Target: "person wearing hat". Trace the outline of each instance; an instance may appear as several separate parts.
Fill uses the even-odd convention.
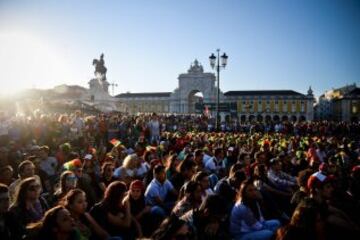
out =
[[[134,217],[135,224],[139,233],[140,237],[144,234],[146,236],[150,234],[151,225],[151,214],[150,216],[151,207],[146,205],[145,200],[144,192],[145,188],[143,182],[139,180],[133,180],[130,185],[128,194],[132,216]]]

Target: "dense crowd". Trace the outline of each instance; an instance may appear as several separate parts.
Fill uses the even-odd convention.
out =
[[[30,114],[11,116],[0,114],[0,239],[52,239],[57,240],[114,239],[152,239],[156,240],[175,239],[179,240],[194,239],[275,239],[279,240],[298,239],[360,239],[360,124],[340,122],[292,122],[244,123],[229,119],[220,123],[220,131],[215,131],[214,120],[200,115],[159,115],[153,114],[132,116],[115,113],[109,114],[86,115],[78,111],[72,114],[46,114],[36,111]]]

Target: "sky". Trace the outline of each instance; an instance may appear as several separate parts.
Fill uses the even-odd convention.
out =
[[[77,85],[88,87],[89,80],[94,77],[93,59],[104,53],[108,81],[118,85],[115,89],[115,94],[127,92],[151,92],[172,91],[177,87],[179,74],[187,72],[191,63],[197,58],[207,72],[214,72],[210,67],[208,57],[219,48],[229,56],[228,65],[220,72],[220,87],[222,91],[237,90],[254,90],[291,89],[305,94],[310,85],[317,96],[330,89],[353,83],[360,84],[360,0],[208,0],[204,1],[182,0],[135,0],[131,1],[49,0],[40,1],[12,0],[0,0],[0,95],[6,95],[23,88],[50,88],[62,84]]]

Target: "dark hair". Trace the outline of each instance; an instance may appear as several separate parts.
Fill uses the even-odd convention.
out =
[[[65,171],[61,174],[59,183],[60,187],[59,185],[59,190],[61,193],[65,193],[66,189],[66,178],[70,175],[72,174],[75,175],[72,171]]]
[[[203,150],[199,149],[196,149],[194,152],[194,156],[197,157],[202,155],[203,154]]]
[[[187,158],[180,162],[180,164],[178,166],[178,172],[183,172],[191,169],[196,166],[195,162],[192,160],[188,158]]]
[[[114,166],[114,164],[110,162],[107,162],[103,163],[103,164],[101,168],[101,174],[103,175],[104,174],[107,167],[110,166]]]
[[[186,224],[186,222],[173,215],[164,220],[159,227],[153,234],[151,237],[151,239],[156,240],[164,240],[173,239],[175,236],[176,238],[176,231],[177,233],[179,229]]]
[[[226,206],[226,203],[223,197],[217,194],[212,194],[214,195],[208,195],[202,203],[199,208],[199,211],[204,212],[206,208],[207,210],[209,215],[216,216],[224,216],[226,213],[226,208],[222,206]]]
[[[73,204],[77,196],[81,194],[85,194],[85,192],[83,190],[79,189],[73,189],[69,191],[65,196],[62,201],[61,200],[63,206],[68,209],[71,209],[69,208],[71,204]]]
[[[154,168],[153,172],[154,174],[158,174],[165,170],[165,167],[161,165],[156,165]]]
[[[299,172],[298,175],[297,181],[299,186],[302,187],[307,187],[307,183],[309,178],[313,173],[313,171],[309,169],[305,169],[305,170]]]
[[[29,164],[33,165],[33,162],[29,160],[24,160],[26,161],[21,162],[18,167],[18,173],[21,175],[23,172],[26,166],[27,165],[31,165]]]
[[[251,180],[246,180],[241,183],[239,192],[238,193],[238,200],[242,202],[245,205],[250,206],[251,201],[248,197],[246,193],[248,187],[254,184],[253,183]]]
[[[8,186],[7,186],[4,184],[0,183],[0,194],[4,193],[8,193],[9,191]]]
[[[55,239],[54,227],[56,227],[58,223],[57,222],[57,217],[60,211],[62,210],[66,210],[67,209],[63,206],[59,205],[47,210],[42,219],[42,220],[36,223],[29,224],[26,229],[31,232],[38,232],[36,240],[37,239]]]
[[[288,225],[281,228],[277,231],[277,238],[275,239],[280,239],[284,240],[289,239],[316,239],[316,226],[318,219],[320,215],[320,209],[315,200],[310,198],[307,198],[302,201],[299,204],[296,208],[294,212]]]
[[[23,208],[25,207],[26,195],[28,188],[32,183],[36,183],[36,179],[33,177],[28,177],[30,178],[23,179],[20,184],[18,189],[15,195],[15,199],[13,205],[11,206],[17,206],[21,208]]]
[[[197,172],[193,177],[192,180],[194,180],[198,182],[199,182],[205,177],[209,177],[209,174],[207,172],[203,171],[201,171]]]
[[[221,148],[216,148],[214,152],[215,157],[219,155],[219,154],[223,152],[223,149]]]
[[[101,201],[107,210],[112,210],[117,211],[119,208],[119,203],[122,199],[124,196],[127,190],[126,184],[124,182],[120,181],[114,181],[107,187],[105,191],[103,200]]]

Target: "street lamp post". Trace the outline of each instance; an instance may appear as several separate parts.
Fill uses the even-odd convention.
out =
[[[227,65],[227,61],[228,57],[225,52],[221,57],[221,66],[220,63],[220,49],[217,49],[217,57],[216,57],[213,52],[209,58],[212,69],[214,69],[215,68],[217,72],[217,96],[216,109],[216,113],[215,126],[217,131],[219,131],[219,106],[220,90],[219,85],[220,87],[220,69],[225,67]]]

